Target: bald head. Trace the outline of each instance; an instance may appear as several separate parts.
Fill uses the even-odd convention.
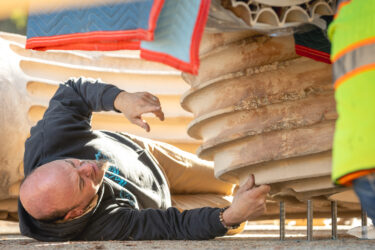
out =
[[[20,188],[20,199],[23,206],[28,213],[36,219],[43,220],[49,219],[52,217],[62,217],[72,208],[65,205],[62,201],[66,195],[73,192],[72,188],[69,181],[69,176],[63,176],[68,172],[63,169],[59,168],[59,164],[53,164],[53,162],[41,166],[34,171],[24,181]]]
[[[51,220],[63,217],[66,219],[73,218],[83,214],[84,210],[96,194],[103,179],[105,170],[104,163],[90,160],[68,159],[57,160],[43,165],[34,170],[24,181],[20,188],[20,201],[27,212],[36,219],[41,220]]]

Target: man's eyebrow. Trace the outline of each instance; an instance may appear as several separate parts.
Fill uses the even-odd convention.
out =
[[[83,181],[82,179],[78,174],[79,178],[79,188],[81,192],[83,188]],[[76,169],[76,167],[72,161],[68,160],[63,160],[68,163],[72,166],[72,167]]]
[[[72,161],[68,160],[63,160],[68,163],[73,167],[76,168],[76,167]]]

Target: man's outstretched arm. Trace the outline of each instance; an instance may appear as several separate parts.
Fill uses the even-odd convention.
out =
[[[266,185],[262,185],[258,187],[254,187],[254,177],[250,176],[247,182],[241,186],[235,196],[233,203],[224,213],[224,224],[220,221],[219,217],[220,209],[216,208],[206,207],[188,210],[181,212],[174,208],[168,208],[167,210],[151,209],[146,209],[140,210],[120,207],[109,204],[96,213],[90,223],[86,228],[82,235],[77,239],[82,240],[185,240],[205,240],[224,235],[228,231],[223,225],[230,226],[254,219],[264,213],[266,209],[265,201],[270,188]]]
[[[61,152],[62,149],[70,148],[66,144],[73,144],[80,138],[85,137],[90,138],[91,123],[90,125],[92,112],[101,111],[121,111],[132,122],[140,126],[149,131],[149,126],[141,119],[141,115],[148,112],[152,112],[162,120],[164,115],[161,109],[159,100],[154,96],[146,92],[138,93],[129,93],[122,90],[113,85],[102,83],[93,79],[79,78],[73,78],[60,85],[55,94],[50,101],[49,106],[41,120],[31,129],[30,136],[25,144],[24,166],[25,176],[38,166],[53,160],[57,152],[64,154],[70,152]]]
[[[99,82],[97,80],[81,78],[76,79],[72,78],[60,86],[53,98],[51,99],[49,107],[46,112],[44,119],[48,119],[51,114],[53,115],[64,113],[69,113],[83,116],[90,120],[92,114],[90,113],[100,111],[117,111],[122,112],[129,121],[149,131],[151,129],[146,122],[142,119],[141,115],[147,113],[154,113],[160,120],[164,120],[164,115],[162,111],[159,99],[155,96],[147,92],[142,92],[130,93],[120,89],[113,85]]]

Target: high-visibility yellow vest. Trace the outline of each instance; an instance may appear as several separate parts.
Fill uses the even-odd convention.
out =
[[[333,63],[333,70],[336,104],[339,117],[336,123],[336,127],[333,146],[333,156],[332,179],[336,184],[345,185],[351,185],[352,180],[370,173],[375,172],[375,1],[355,0],[350,1],[341,1],[336,14],[335,19],[331,24],[328,30],[328,35],[332,43],[331,56],[331,60]]]

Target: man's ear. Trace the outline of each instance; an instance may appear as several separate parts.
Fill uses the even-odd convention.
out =
[[[83,214],[83,210],[80,208],[75,208],[71,210],[65,215],[64,220],[65,221],[70,220],[68,219],[73,219]]]

